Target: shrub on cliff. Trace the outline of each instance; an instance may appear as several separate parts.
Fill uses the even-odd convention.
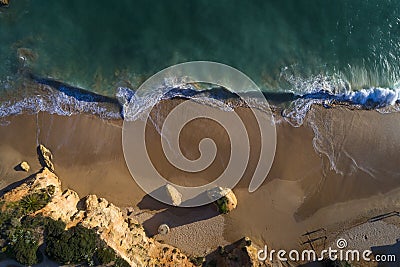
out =
[[[44,207],[49,202],[51,197],[54,192],[54,187],[50,186],[32,194],[27,195],[20,200],[15,202],[4,202],[0,203],[0,245],[1,251],[6,253],[10,257],[25,265],[32,265],[38,262],[37,251],[38,251],[39,243],[40,231],[37,230],[38,226],[33,226],[28,223],[21,224],[22,221],[31,216],[26,216]]]
[[[98,265],[106,265],[116,260],[116,255],[114,251],[111,248],[107,247],[103,247],[105,248],[100,248],[96,251],[95,256],[95,263]]]
[[[83,263],[92,264],[93,256],[96,250],[96,236],[95,232],[80,225],[78,225],[67,230],[64,230],[65,224],[59,221],[52,221],[54,222],[49,222],[46,228],[46,232],[45,241],[47,245],[46,248],[46,253],[49,257],[62,264],[76,264]]]
[[[104,241],[100,241],[101,244],[99,244],[95,254],[94,257],[94,263],[98,266],[103,266],[108,265],[118,267],[129,267],[130,265],[123,259],[116,254],[113,249],[112,249],[105,244]]]
[[[222,197],[216,201],[216,204],[220,213],[225,214],[229,213],[228,202],[228,198],[225,196]]]
[[[46,254],[55,261],[62,264],[80,264],[82,263],[90,265],[95,264],[99,266],[110,264],[117,267],[129,267],[128,263],[117,255],[106,243],[99,238],[93,229],[87,229],[80,225],[65,230],[66,224],[60,220],[56,221],[50,219],[46,219],[45,226],[45,230]]]
[[[45,232],[44,230],[45,240],[47,240],[53,238],[55,238],[62,235],[65,230],[66,226],[66,225],[63,221],[59,220],[55,221],[57,220],[48,219],[45,223]]]
[[[22,207],[26,215],[27,214],[32,213],[45,207],[50,200],[54,193],[55,189],[56,188],[52,185],[45,187],[38,192],[33,193],[24,197],[20,202],[20,204]]]
[[[10,229],[8,239],[9,243],[6,249],[7,254],[14,257],[19,263],[26,265],[32,265],[38,263],[38,258],[39,236],[31,229],[18,228],[16,229]]]

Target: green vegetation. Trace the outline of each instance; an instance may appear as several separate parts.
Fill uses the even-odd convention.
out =
[[[204,261],[205,263],[205,258],[203,257],[192,257],[189,259],[191,263],[192,263],[196,266],[202,266],[203,264]]]
[[[95,232],[79,225],[66,230],[65,230],[65,224],[61,221],[49,221],[45,231],[46,253],[50,258],[62,264],[73,264],[86,263],[93,266],[93,257],[96,250],[96,236]]]
[[[103,266],[109,264],[118,267],[126,267],[130,265],[127,262],[121,258],[97,236],[94,230],[86,228],[80,225],[74,226],[65,231],[65,222],[59,221],[49,220],[45,228],[46,254],[52,259],[61,264],[86,264],[90,266],[97,265]]]
[[[56,221],[47,217],[43,217],[39,215],[33,216],[31,214],[43,208],[51,199],[54,193],[54,186],[51,186],[26,196],[19,201],[10,203],[0,202],[0,260],[4,257],[12,258],[24,265],[32,265],[38,263],[42,255],[38,249],[43,240],[46,245],[45,252],[48,257],[60,264],[85,264],[90,266],[97,265],[103,266],[107,265],[119,267],[129,267],[129,264],[121,258],[109,247],[99,237],[93,229],[88,229],[79,224],[66,230],[66,224],[60,220]]]
[[[47,188],[26,196],[19,201],[8,203],[0,202],[0,244],[1,252],[5,254],[8,257],[12,258],[25,265],[33,265],[39,261],[38,254],[39,241],[41,236],[40,229],[32,226],[26,223],[22,224],[21,222],[30,214],[44,207],[50,200],[54,192],[54,186],[49,186]]]
[[[38,262],[38,255],[37,253],[39,245],[39,237],[38,233],[31,229],[26,229],[19,227],[18,228],[9,230],[8,233],[8,245],[5,251],[7,255],[13,255],[18,262],[25,265],[32,265]]]
[[[49,195],[45,192],[41,192],[39,193],[34,193],[30,195],[24,197],[20,202],[21,207],[26,214],[32,213],[43,208],[48,203],[51,196]]]
[[[217,206],[220,213],[225,214],[229,213],[228,204],[228,198],[225,196],[222,197],[215,202]]]
[[[116,255],[114,251],[110,248],[108,247],[104,247],[99,249],[98,249],[95,254],[95,256],[96,264],[101,265],[105,265],[115,261],[116,259]]]
[[[118,257],[115,261],[114,266],[117,267],[130,267],[130,265],[125,260],[120,257]]]

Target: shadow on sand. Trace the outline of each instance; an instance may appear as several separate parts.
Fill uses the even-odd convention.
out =
[[[162,203],[148,195],[147,195],[139,202],[138,207],[142,210],[159,211],[149,219],[143,222],[143,224],[146,234],[151,237],[158,233],[158,228],[160,224],[167,224],[171,228],[177,227],[195,222],[206,220],[219,215],[219,212],[214,204],[210,204],[198,207],[185,208],[172,206]]]
[[[15,182],[1,189],[0,190],[0,197],[4,195],[6,193],[18,187],[32,179],[42,170],[38,170],[40,171],[34,173],[23,179]]]

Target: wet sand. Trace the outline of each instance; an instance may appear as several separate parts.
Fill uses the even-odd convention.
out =
[[[397,136],[400,129],[400,114],[380,114],[375,111],[350,110],[340,107],[328,109],[316,106],[309,113],[303,126],[295,128],[278,117],[277,132],[277,150],[272,168],[262,186],[252,194],[246,191],[258,159],[259,145],[258,132],[254,126],[254,119],[247,108],[236,108],[237,113],[245,120],[251,141],[251,151],[249,165],[241,181],[234,189],[238,202],[238,207],[228,215],[217,215],[212,204],[192,209],[176,208],[162,204],[146,196],[132,178],[126,166],[122,149],[122,121],[105,121],[90,115],[78,115],[67,117],[42,113],[35,115],[21,115],[8,118],[9,125],[0,127],[0,177],[1,187],[6,187],[28,175],[13,169],[22,159],[28,161],[32,168],[31,173],[39,168],[36,153],[37,144],[42,143],[53,151],[56,174],[61,178],[64,188],[71,188],[81,195],[96,194],[122,207],[133,206],[137,217],[150,235],[155,234],[156,225],[168,221],[171,225],[173,234],[164,240],[188,252],[195,252],[197,246],[191,246],[190,242],[200,244],[198,254],[204,253],[206,248],[213,249],[221,242],[233,242],[244,236],[250,236],[259,247],[265,244],[274,249],[293,249],[301,247],[302,233],[324,227],[331,242],[343,231],[376,215],[400,209],[400,169],[398,153],[400,146]],[[174,183],[189,185],[197,185],[212,180],[221,173],[229,158],[229,140],[221,127],[207,120],[199,120],[186,127],[181,136],[180,145],[188,158],[196,158],[199,154],[197,146],[202,138],[211,135],[218,148],[217,156],[212,166],[199,173],[197,177],[173,169],[161,152],[160,137],[152,125],[148,125],[148,135],[150,155],[158,170]],[[159,104],[158,113],[166,113],[182,100],[169,100]]]

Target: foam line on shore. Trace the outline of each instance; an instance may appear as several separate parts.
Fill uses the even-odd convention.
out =
[[[40,88],[40,93],[36,92],[12,99],[6,98],[0,105],[0,118],[25,113],[31,114],[41,111],[46,111],[52,114],[67,116],[80,113],[87,113],[97,115],[105,119],[115,119],[136,120],[141,118],[141,113],[161,100],[176,98],[190,99],[196,102],[228,111],[232,111],[235,107],[245,104],[237,95],[221,87],[212,87],[197,89],[197,85],[168,83],[161,87],[140,96],[136,95],[134,90],[122,87],[118,88],[115,97],[104,96],[51,79],[42,78],[30,75],[35,87]],[[400,98],[399,89],[379,88],[374,88],[338,93],[316,87],[315,90],[302,94],[297,94],[293,92],[262,92],[272,106],[284,106],[282,114],[293,126],[300,126],[312,105],[317,104],[329,107],[337,103],[343,103],[358,109],[375,109],[383,113],[398,112],[397,104]],[[253,97],[253,92],[246,92],[251,108],[257,108],[261,110],[269,110],[264,106],[265,101]]]

